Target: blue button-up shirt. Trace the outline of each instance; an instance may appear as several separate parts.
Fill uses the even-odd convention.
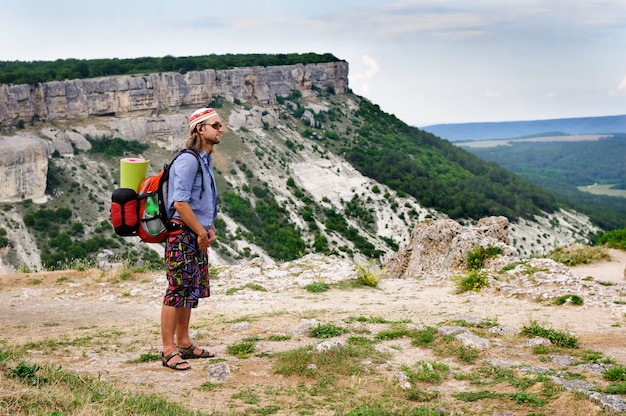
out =
[[[214,173],[211,166],[212,158],[203,150],[199,155],[201,162],[201,171],[198,170],[198,162],[194,155],[188,153],[184,153],[179,156],[170,167],[168,185],[168,199],[167,204],[169,217],[180,219],[179,215],[174,208],[175,201],[188,203],[199,221],[205,229],[209,229],[216,217],[217,213],[217,193],[215,182]],[[204,177],[204,191],[202,191],[202,177]]]

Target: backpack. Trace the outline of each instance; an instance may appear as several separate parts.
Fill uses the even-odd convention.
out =
[[[137,236],[143,241],[149,243],[159,243],[165,241],[169,233],[180,230],[180,225],[171,223],[167,213],[167,193],[169,174],[169,170],[174,161],[183,153],[193,154],[198,162],[198,172],[202,173],[201,162],[197,153],[188,148],[177,153],[169,164],[165,164],[162,170],[155,175],[144,178],[141,183],[137,193],[133,189],[121,188],[117,189],[112,193],[110,214],[113,227],[116,234],[124,237]],[[204,192],[204,176],[201,174],[202,182],[201,192]]]

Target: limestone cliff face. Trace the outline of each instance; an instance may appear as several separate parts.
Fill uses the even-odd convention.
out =
[[[348,62],[335,62],[320,64],[239,68],[227,70],[209,70],[184,73],[164,73],[141,76],[124,76],[49,82],[32,85],[0,85],[0,125],[15,125],[21,120],[28,122],[34,117],[50,121],[94,116],[113,115],[119,117],[140,112],[156,112],[184,107],[195,107],[207,105],[214,97],[222,97],[228,100],[245,102],[253,100],[263,103],[274,103],[277,95],[285,96],[298,89],[304,93],[313,88],[333,88],[337,94],[344,93],[348,87]]]
[[[0,159],[0,201],[20,201],[26,199],[43,197],[45,191],[48,166],[48,145],[42,140],[33,136],[23,135],[25,136],[0,137],[0,148],[2,152]]]

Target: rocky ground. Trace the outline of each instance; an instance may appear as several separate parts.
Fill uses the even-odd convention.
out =
[[[332,323],[359,334],[378,333],[385,325],[358,322],[357,317],[379,317],[385,320],[440,327],[458,321],[494,321],[502,331],[490,337],[489,346],[480,352],[479,363],[487,361],[510,367],[528,366],[589,373],[589,381],[603,382],[591,369],[574,369],[574,362],[561,355],[545,362],[523,345],[526,339],[518,336],[520,329],[534,320],[546,327],[569,332],[580,340],[581,348],[600,352],[617,363],[626,365],[626,282],[623,275],[626,264],[626,251],[610,250],[612,260],[570,268],[547,261],[550,272],[530,274],[512,271],[480,292],[457,294],[450,278],[382,279],[377,288],[332,289],[322,293],[307,292],[303,286],[315,282],[333,283],[355,278],[354,264],[337,258],[310,256],[290,263],[270,264],[259,261],[222,268],[213,280],[211,297],[192,313],[193,335],[200,345],[207,347],[225,362],[230,373],[226,380],[216,382],[220,387],[210,391],[201,389],[217,360],[195,360],[191,371],[175,372],[161,366],[161,362],[128,363],[143,354],[160,352],[159,313],[165,282],[162,272],[126,275],[119,271],[95,270],[0,274],[0,302],[3,343],[26,350],[28,360],[60,365],[65,369],[96,376],[136,392],[157,394],[203,412],[242,412],[275,401],[282,409],[275,414],[304,414],[297,410],[299,399],[261,394],[261,403],[250,406],[232,397],[243,390],[288,389],[307,381],[274,374],[271,354],[321,342],[306,335],[306,327],[312,322]],[[455,371],[472,371],[471,367],[459,363],[448,357],[435,357],[428,349],[413,347],[408,340],[398,339],[377,344],[377,348],[390,354],[390,359],[383,365],[370,363],[378,377],[394,384],[400,367],[426,359],[445,361]],[[454,408],[453,392],[472,390],[468,382],[451,379],[435,387],[440,393],[440,401],[449,405],[454,414],[487,414],[528,415],[529,407],[515,406],[485,408],[484,402]],[[613,409],[600,400],[569,395],[537,411],[541,414],[598,414]],[[247,359],[237,359],[228,353],[227,347],[250,337],[255,337],[257,355]],[[557,307],[548,300],[568,293],[578,293],[586,302],[581,306],[567,304]],[[349,410],[336,403],[321,403],[312,414],[329,415]],[[352,383],[364,382],[363,391],[375,394],[377,386],[353,378]],[[271,335],[290,335],[288,340],[270,341]],[[531,266],[541,270],[541,262]],[[625,397],[615,396],[618,403]]]

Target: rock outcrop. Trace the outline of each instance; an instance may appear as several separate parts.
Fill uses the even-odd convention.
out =
[[[20,201],[27,199],[43,197],[45,191],[48,166],[48,145],[44,140],[28,135],[21,135],[12,137],[0,137],[0,149],[2,149],[2,157],[0,157],[0,201]]]
[[[294,90],[302,91],[304,95],[313,88],[326,89],[332,88],[339,95],[348,89],[348,62],[342,62],[281,66],[236,68],[228,70],[209,70],[180,73],[162,73],[139,76],[121,76],[46,82],[33,85],[0,85],[0,125],[16,125],[20,120],[27,121],[37,118],[51,121],[96,116],[114,115],[118,117],[135,113],[157,114],[165,110],[175,110],[182,107],[195,107],[207,105],[216,97],[222,97],[230,101],[274,103],[277,96],[287,96]]]
[[[400,278],[418,278],[422,276],[447,276],[451,273],[463,271],[467,265],[467,254],[479,246],[485,248],[489,246],[502,248],[502,254],[495,261],[509,263],[517,260],[517,251],[509,245],[509,221],[504,217],[488,217],[480,220],[475,227],[465,227],[450,219],[424,222],[416,224],[409,246],[391,255],[385,262],[385,277]]]

